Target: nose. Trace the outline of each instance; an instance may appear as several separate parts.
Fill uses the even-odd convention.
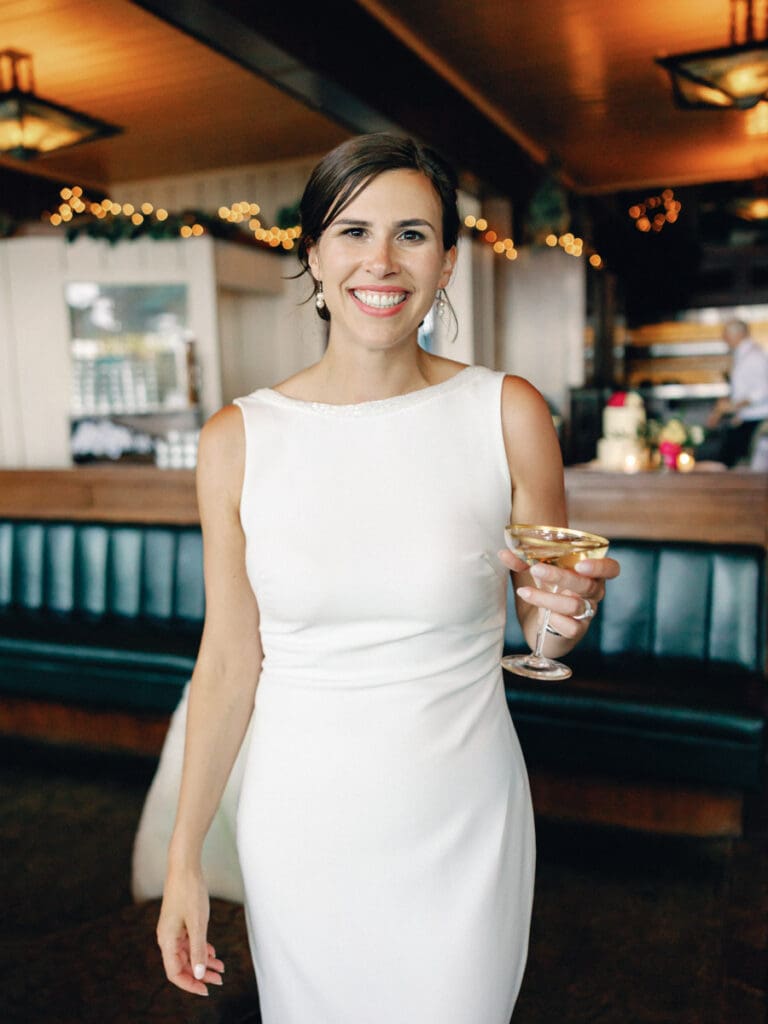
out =
[[[366,262],[368,271],[377,278],[383,278],[393,273],[397,273],[399,269],[397,262],[392,240],[388,238],[382,238],[373,241]]]

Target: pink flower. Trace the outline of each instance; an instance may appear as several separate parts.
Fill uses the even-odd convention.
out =
[[[664,440],[659,445],[659,452],[665,465],[670,468],[677,469],[677,458],[682,450],[682,445],[675,442]]]
[[[622,407],[626,404],[627,392],[615,392],[607,402],[607,406],[612,407]]]

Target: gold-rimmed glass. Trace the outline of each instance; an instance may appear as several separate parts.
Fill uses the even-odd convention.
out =
[[[531,566],[541,563],[572,569],[579,561],[590,558],[603,558],[607,554],[609,542],[606,538],[586,532],[562,527],[514,523],[505,527],[505,540],[508,547],[516,556]],[[572,674],[570,667],[542,655],[543,645],[551,614],[550,609],[541,609],[534,650],[526,655],[510,655],[502,659],[502,667],[518,675],[550,681],[569,678]],[[557,592],[557,587],[543,584],[534,576],[535,585],[550,592]]]

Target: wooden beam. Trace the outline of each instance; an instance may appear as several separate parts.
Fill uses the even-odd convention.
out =
[[[291,4],[254,4],[249,0],[134,0],[138,5],[237,62],[354,133],[400,129],[437,148],[460,169],[471,172],[503,194],[520,202],[529,198],[541,175],[541,165],[505,131],[354,0],[326,0],[311,12]]]

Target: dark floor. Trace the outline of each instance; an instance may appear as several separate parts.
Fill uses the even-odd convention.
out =
[[[187,997],[165,983],[153,939],[158,904],[131,905],[128,887],[131,842],[152,768],[151,761],[78,755],[6,741],[0,759],[0,906],[4,925],[0,942],[0,1022],[75,1024],[256,1023],[251,1007],[254,995],[240,908],[215,900],[210,935],[227,961],[226,986],[206,1001]],[[589,828],[539,823],[538,875],[529,967],[514,1019],[515,1024],[753,1024],[766,1022],[766,950],[768,946],[768,846],[758,828],[750,841],[696,841],[644,836]]]

